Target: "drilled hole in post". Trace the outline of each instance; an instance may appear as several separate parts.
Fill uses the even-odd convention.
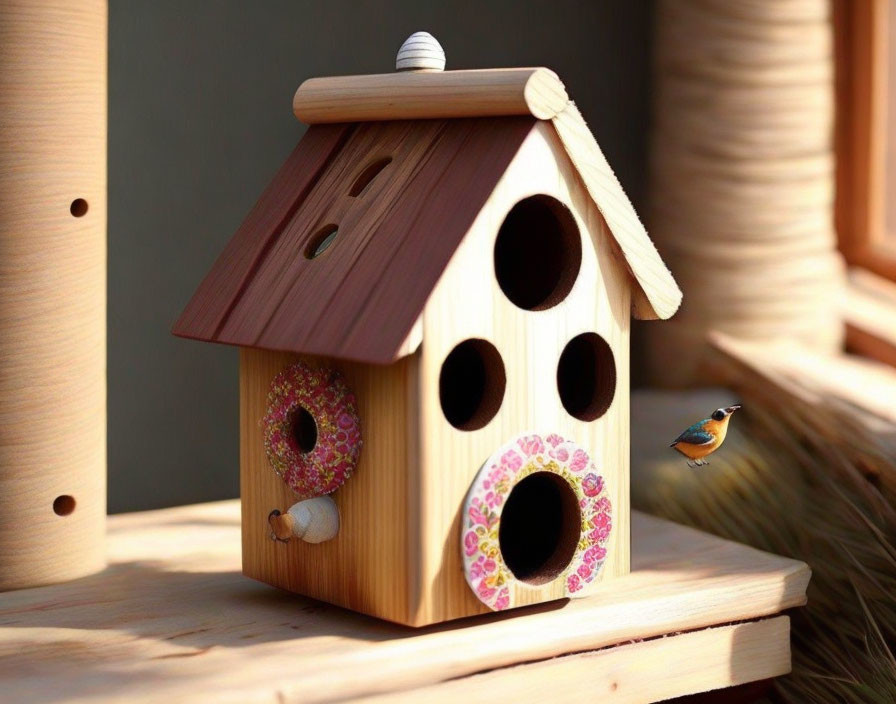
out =
[[[53,512],[60,516],[68,516],[75,510],[76,504],[76,500],[70,495],[59,495],[53,502]]]
[[[511,490],[501,514],[499,530],[499,546],[504,562],[518,580],[534,585],[545,584],[555,579],[570,564],[581,536],[581,515],[578,500],[569,483],[560,476],[550,472],[535,472],[521,481]]]
[[[357,197],[363,194],[368,188],[373,181],[380,173],[387,166],[391,163],[392,157],[384,157],[373,162],[363,170],[356,179],[349,192],[349,196]]]
[[[500,287],[509,300],[519,307],[528,310],[542,310],[550,308],[564,300],[571,290],[580,271],[582,252],[580,235],[575,219],[569,209],[557,199],[546,195],[538,195],[523,199],[510,210],[500,228],[495,242],[494,255],[495,274]]]
[[[338,226],[334,224],[328,224],[316,233],[310,240],[305,251],[305,257],[309,259],[313,259],[324,253],[327,249],[331,247],[338,233]]]
[[[439,381],[440,402],[446,419],[455,427],[462,430],[476,430],[482,428],[496,415],[502,404],[506,383],[505,369],[500,353],[491,343],[481,339],[469,339],[457,345],[446,358],[442,366]]]
[[[76,198],[70,205],[70,212],[73,217],[83,217],[88,211],[88,204],[86,200],[82,198]]]
[[[305,408],[301,407],[294,412],[292,422],[292,430],[293,436],[299,449],[303,453],[311,452],[315,448],[318,437],[318,431],[317,424],[313,416]]]
[[[608,410],[614,399],[617,381],[614,357],[609,344],[600,336],[592,332],[579,334],[567,344],[560,357],[557,369],[557,383],[559,395],[564,407],[570,415],[584,421],[592,421],[602,416]]]

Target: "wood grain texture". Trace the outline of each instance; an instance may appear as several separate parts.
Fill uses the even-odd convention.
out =
[[[315,181],[351,133],[351,125],[331,125],[309,129],[274,177],[204,279],[173,327],[174,334],[210,341],[218,341],[218,336],[233,307],[265,261],[271,247],[296,213]]]
[[[851,351],[896,367],[896,283],[882,278],[863,269],[854,268],[850,270],[846,294],[843,299],[841,311],[846,321],[846,336],[847,348]]]
[[[706,334],[713,329],[760,342],[786,334],[828,354],[841,349],[844,329],[836,308],[842,292],[843,262],[837,250],[833,214],[835,156],[831,139],[835,117],[830,0],[802,0],[798,3],[697,3],[662,0],[656,3],[652,124],[650,163],[650,212],[646,215],[655,241],[685,294],[682,308],[668,325],[646,327],[644,334],[644,360],[649,383],[675,388],[709,384]]]
[[[763,343],[742,340],[714,332],[708,339],[714,353],[718,376],[729,387],[757,397],[770,407],[779,408],[805,430],[814,456],[828,462],[839,471],[862,472],[871,484],[880,485],[886,491],[896,490],[893,472],[887,471],[896,455],[896,412],[892,400],[896,395],[896,369],[875,360],[848,354],[832,355],[820,353],[789,338]],[[870,500],[886,508],[885,502],[879,499],[880,493],[875,490],[868,493]]]
[[[862,454],[864,449],[871,450],[879,445],[888,447],[890,456],[896,454],[896,408],[891,401],[896,395],[896,370],[872,360],[847,354],[831,355],[823,354],[787,338],[767,343],[741,340],[721,333],[714,333],[708,338],[713,350],[724,358],[729,373],[728,379],[732,384],[753,386],[755,393],[765,394],[779,404],[783,401],[816,417],[817,423],[852,432],[853,449]]]
[[[886,209],[893,200],[887,198],[887,156],[892,150],[887,144],[893,139],[889,132],[892,79],[890,61],[893,21],[889,0],[868,0],[864,2],[832,0],[835,53],[837,116],[834,135],[837,157],[834,213],[839,247],[849,263],[896,281],[896,249],[892,232],[888,231]]]
[[[659,254],[587,125],[574,103],[570,103],[564,110],[553,118],[552,122],[568,155],[579,174],[587,190],[609,227],[637,284],[633,297],[633,314],[640,319],[665,319],[671,317],[681,304],[682,294]]]
[[[111,517],[109,521],[109,568],[101,574],[67,584],[0,594],[0,671],[4,696],[11,701],[57,701],[63,698],[96,701],[158,702],[335,701],[418,688],[486,671],[696,629],[769,616],[804,603],[809,571],[804,565],[634,512],[632,573],[604,586],[595,598],[524,609],[508,615],[492,615],[419,630],[408,629],[266,587],[239,574],[240,504],[230,502]],[[702,683],[708,688],[729,684],[733,676],[717,670],[717,650],[726,647],[726,639],[696,653],[683,649],[678,661],[664,661],[668,667],[687,671],[701,657],[720,678]],[[528,675],[520,669],[514,675],[540,687],[550,660]],[[623,674],[650,663],[634,651],[620,665]],[[774,631],[765,647],[781,651],[783,633]],[[748,659],[764,657],[753,649]]]
[[[791,670],[789,617],[781,617],[707,629],[566,656],[535,663],[518,665],[402,692],[381,695],[368,700],[378,704],[425,701],[429,704],[457,702],[491,704],[496,698],[516,702],[579,701],[585,691],[591,699],[622,704],[643,704],[733,686],[786,674]]]
[[[201,286],[174,328],[174,334],[210,341],[380,363],[391,363],[401,352],[437,279],[535,121],[531,116],[439,121],[406,121],[365,123],[348,128],[313,126]],[[353,182],[375,159],[391,156],[393,160],[357,198],[348,195]],[[332,246],[316,260],[303,255],[316,234],[327,224],[336,224],[340,229]]]
[[[107,9],[105,0],[88,0],[74,4],[62,0],[0,1],[0,400],[0,590],[47,584],[91,573],[103,567],[106,500],[106,115],[107,97]],[[73,510],[65,516],[54,513],[54,501],[61,496],[73,497]],[[72,508],[71,502],[62,498],[56,508],[63,514]]]
[[[412,376],[417,368],[416,357],[408,357],[390,366],[375,366],[344,361],[302,357],[311,366],[324,364],[341,372],[356,398],[364,443],[359,463],[350,479],[332,495],[340,514],[340,531],[334,539],[315,545],[296,539],[286,543],[272,541],[267,517],[274,508],[285,512],[297,499],[271,467],[265,454],[261,421],[267,409],[267,397],[273,377],[300,357],[264,350],[242,349],[240,359],[241,433],[241,490],[243,530],[243,570],[246,575],[275,586],[397,622],[410,621],[412,562],[411,544],[414,522],[408,486],[418,462],[412,448],[418,425]]]
[[[551,125],[542,122],[532,129],[471,226],[432,293],[422,315],[423,350],[401,365],[375,366],[331,360],[332,366],[343,371],[359,402],[365,445],[359,470],[334,497],[340,505],[342,527],[338,539],[321,546],[271,543],[266,519],[271,510],[290,506],[289,493],[267,464],[259,427],[271,379],[295,358],[286,354],[244,349],[242,357],[242,495],[245,506],[245,573],[277,586],[394,621],[417,626],[487,612],[465,583],[460,557],[461,507],[474,477],[487,458],[501,446],[525,432],[558,433],[587,449],[605,479],[613,506],[614,526],[600,580],[616,577],[629,571],[628,386],[630,279],[603,218],[578,180]],[[505,216],[519,200],[534,193],[554,197],[569,208],[578,228],[582,260],[576,281],[566,299],[546,311],[529,311],[516,307],[499,288],[494,275],[495,239]],[[508,380],[499,412],[485,427],[474,431],[458,430],[446,420],[439,398],[439,376],[446,356],[459,343],[469,338],[488,339],[501,353]],[[587,422],[572,417],[562,406],[557,387],[557,366],[563,349],[574,336],[595,331],[608,343],[615,359],[615,389],[609,410],[598,420]],[[539,586],[514,582],[515,603],[530,604],[565,596],[562,578]]]
[[[312,126],[200,286],[173,329],[174,334],[201,340],[386,364],[402,356],[419,345],[419,316],[440,275],[522,142],[537,122],[533,117],[401,121]],[[614,236],[616,251],[620,251],[637,283],[633,310],[637,317],[669,317],[679,305],[681,295],[582,118],[571,104],[552,121],[568,154]],[[315,259],[306,258],[309,247],[328,225],[339,227],[332,247]],[[351,196],[352,185],[376,160],[392,159],[360,195]]]
[[[419,236],[405,240],[400,251],[404,266],[383,277],[381,268],[336,269],[338,275],[327,277],[327,270],[311,271],[298,287],[292,272],[295,256],[275,245],[267,259],[281,263],[260,283],[257,278],[245,289],[222,330],[239,323],[247,329],[270,316],[267,333],[316,327],[305,315],[310,298],[332,290],[333,306],[354,306],[354,324],[370,331],[368,338],[345,331],[339,320],[318,310],[316,330],[338,345],[334,357],[351,344],[351,357],[372,356],[372,350],[388,333],[401,291],[380,292],[396,278],[421,272],[410,263],[432,261],[435,246],[448,258],[438,282],[416,289],[425,310],[403,339],[393,336],[387,359],[398,350],[408,354],[426,340],[422,353],[399,373],[393,368],[333,363],[338,368],[350,368],[367,390],[378,389],[384,398],[368,398],[364,435],[401,439],[377,454],[365,448],[364,461],[372,483],[351,481],[349,496],[361,496],[362,487],[400,486],[403,493],[388,491],[351,504],[339,542],[310,551],[325,558],[284,561],[285,551],[268,540],[266,517],[273,508],[287,509],[289,498],[267,466],[257,430],[271,378],[293,358],[283,354],[243,354],[243,496],[247,503],[247,574],[277,585],[398,622],[421,625],[485,612],[464,581],[460,558],[460,508],[477,471],[495,450],[524,432],[558,433],[587,449],[605,477],[614,507],[614,530],[601,579],[625,574],[629,570],[628,387],[630,277],[618,244],[549,123],[525,123],[526,137],[449,253],[445,239]],[[569,207],[578,229],[583,262],[567,299],[549,310],[525,311],[511,304],[494,279],[495,238],[506,216],[517,201],[534,194],[550,195]],[[469,433],[447,423],[439,401],[438,381],[443,361],[457,343],[469,338],[489,339],[503,356],[508,382],[501,409],[486,427]],[[593,422],[578,421],[563,409],[557,390],[557,367],[562,350],[574,336],[595,331],[608,343],[615,361],[615,399],[605,415]],[[301,206],[310,222],[328,222],[332,190],[344,187],[346,166],[336,157]],[[434,132],[448,129],[444,123],[374,123],[369,139],[382,145],[385,133],[408,149],[421,149],[433,137],[420,131],[423,125]],[[539,586],[515,584],[517,603],[535,603],[564,596],[561,579]],[[428,198],[416,223],[429,233],[445,221],[429,215],[448,212]],[[374,536],[369,529],[371,519],[400,510],[406,522]],[[395,565],[374,564],[381,538],[389,546],[400,545]],[[339,277],[350,277],[353,290],[371,292],[365,297],[338,296]],[[467,171],[456,171],[441,187],[455,193]],[[418,431],[407,409],[420,409],[423,427]],[[388,574],[400,575],[399,589],[389,586]],[[278,303],[273,317],[261,311],[273,301]],[[346,142],[347,146],[369,126],[363,124]],[[368,146],[357,150],[379,157],[383,154]],[[405,186],[401,177],[392,176],[398,190]],[[344,260],[330,259],[333,267],[345,267]],[[358,173],[370,158],[353,166]],[[310,550],[297,544],[290,552]],[[379,338],[370,326],[379,322]]]
[[[887,85],[889,68],[887,58],[890,25],[889,0],[868,0],[861,2],[846,0],[832,0],[837,112],[834,137],[837,154],[835,217],[839,246],[851,263],[880,240],[884,229],[885,163],[887,144]]]
[[[565,108],[569,99],[564,86],[555,73],[545,68],[537,67],[421,72],[404,72],[383,74],[311,78],[301,84],[294,96],[293,110],[299,120],[308,124],[418,119],[432,119],[529,115],[542,119],[551,119]]]
[[[420,584],[429,586],[422,591],[413,623],[423,624],[486,611],[464,581],[461,560],[461,506],[475,476],[492,453],[524,432],[557,433],[586,449],[605,478],[613,505],[614,528],[601,578],[608,579],[629,571],[629,473],[628,460],[630,279],[605,222],[578,179],[551,124],[539,123],[527,138],[478,215],[433,292],[423,314],[423,344],[421,348],[421,446],[418,494],[420,510]],[[569,208],[577,224],[583,258],[576,282],[566,298],[551,309],[526,311],[512,304],[494,279],[495,238],[506,215],[520,199],[533,194],[551,195]],[[447,421],[441,407],[437,382],[445,357],[458,343],[470,338],[484,339],[495,345],[503,359],[507,383],[500,409],[485,427],[472,431],[458,430]],[[579,421],[564,410],[557,391],[557,365],[563,349],[572,338],[583,332],[598,332],[610,346],[615,359],[616,383],[614,401],[605,415],[592,422]],[[519,603],[534,603],[564,596],[562,579],[536,587],[517,582],[513,585]]]

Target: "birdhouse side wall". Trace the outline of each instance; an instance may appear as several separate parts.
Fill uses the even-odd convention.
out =
[[[557,434],[587,450],[604,481],[612,506],[613,523],[600,573],[575,595],[586,595],[601,581],[629,572],[630,515],[629,496],[629,341],[631,300],[630,277],[609,230],[581,184],[550,124],[541,122],[527,138],[447,267],[424,310],[421,361],[421,406],[418,539],[420,545],[417,583],[423,586],[416,600],[415,626],[489,611],[465,580],[460,536],[469,527],[461,509],[474,478],[492,454],[524,433]],[[509,211],[524,198],[541,195],[556,199],[572,213],[580,240],[581,264],[571,289],[563,300],[546,309],[526,310],[512,302],[496,279],[496,238]],[[497,413],[480,429],[458,429],[447,419],[440,395],[440,376],[447,357],[457,346],[468,340],[483,340],[496,349],[503,364],[505,386]],[[558,363],[571,339],[594,332],[609,346],[615,367],[612,402],[599,419],[580,420],[565,409],[558,390]],[[546,584],[512,586],[512,606],[542,602],[568,595],[564,578]]]
[[[242,549],[244,575],[293,592],[389,620],[408,624],[410,618],[409,515],[408,468],[416,465],[417,412],[416,380],[419,356],[411,356],[384,366],[245,348],[240,353]],[[271,466],[265,452],[262,420],[267,410],[271,381],[282,371],[299,360],[311,367],[327,366],[340,372],[356,400],[363,444],[358,465],[345,483],[331,495],[340,513],[340,527],[336,538],[315,545],[294,538],[285,543],[273,540],[267,518],[274,508],[284,512],[298,499]]]

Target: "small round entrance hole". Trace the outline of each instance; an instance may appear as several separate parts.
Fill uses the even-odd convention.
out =
[[[603,338],[595,333],[589,332],[577,336],[568,343],[561,354],[557,370],[557,383],[559,395],[564,406],[569,414],[583,421],[592,421],[602,416],[609,408],[615,395],[616,383],[616,371],[614,358],[611,348]]]
[[[522,480],[511,490],[501,514],[499,532],[499,546],[505,563],[517,579],[532,585],[544,584],[553,580],[569,565],[580,539],[581,517],[578,501],[570,485],[559,475],[549,472],[536,472]]]
[[[313,416],[304,408],[300,407],[297,411],[294,412],[292,423],[292,433],[299,449],[303,453],[311,452],[315,448],[318,437],[318,431],[316,422]]]
[[[520,201],[509,212],[499,230],[494,249],[495,274],[500,287],[509,300],[519,307],[528,310],[544,310],[557,305],[568,295],[574,284],[580,268],[582,254],[581,241],[577,225],[571,211],[558,200],[546,195],[536,195]]]
[[[324,253],[333,243],[338,233],[338,226],[334,224],[328,224],[316,233],[310,240],[305,251],[305,257],[309,259],[313,259]]]
[[[73,217],[83,217],[88,211],[88,204],[86,200],[82,198],[77,198],[70,203],[70,212]]]
[[[476,430],[482,428],[496,415],[502,404],[506,383],[505,369],[500,353],[491,343],[481,339],[469,339],[457,345],[446,358],[441,369],[439,381],[440,402],[446,419],[455,427],[462,430]]]
[[[73,496],[69,495],[60,495],[53,501],[53,512],[60,516],[67,516],[73,513],[76,506],[76,502]]]

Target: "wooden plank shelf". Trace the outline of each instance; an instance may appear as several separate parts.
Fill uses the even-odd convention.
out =
[[[769,554],[636,512],[633,518],[632,574],[603,584],[595,596],[415,629],[394,625],[273,589],[239,574],[239,503],[233,501],[110,517],[108,534],[109,568],[102,573],[65,584],[0,594],[0,678],[4,700],[38,702],[58,701],[323,702],[377,697],[377,701],[484,701],[506,696],[517,702],[599,697],[618,702],[648,702],[782,675],[790,670],[789,619],[782,611],[803,604],[810,573],[806,564]]]

